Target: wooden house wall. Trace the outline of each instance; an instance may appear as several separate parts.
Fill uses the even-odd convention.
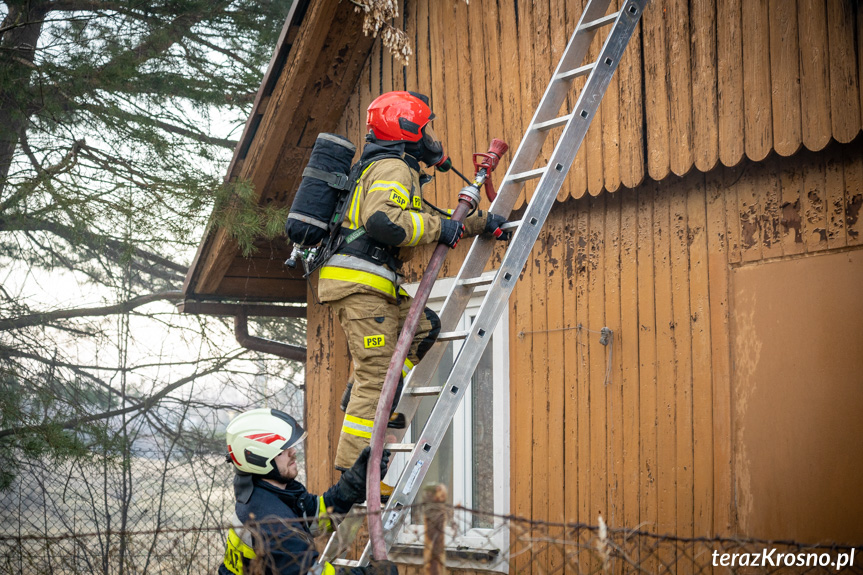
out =
[[[734,496],[735,442],[731,327],[730,276],[738,266],[860,249],[863,244],[863,140],[847,145],[832,144],[822,153],[802,152],[790,160],[774,154],[762,162],[715,170],[601,195],[556,204],[511,299],[510,313],[511,405],[532,406],[511,413],[511,469],[531,471],[510,474],[512,514],[539,520],[596,522],[599,513],[613,526],[645,526],[652,531],[698,536],[738,533]],[[310,477],[321,485],[333,479],[330,464],[342,415],[335,406],[348,370],[342,331],[323,307],[315,307],[309,322],[310,365],[320,366],[308,374],[308,407],[316,415],[329,413],[330,417],[310,417]],[[600,346],[598,330],[608,325],[614,332],[612,348]],[[453,251],[452,271],[466,248]]]
[[[861,128],[860,59],[863,16],[853,1],[796,2],[757,0],[658,0],[650,6],[603,103],[602,108],[512,298],[510,310],[511,405],[532,405],[511,413],[512,469],[531,470],[510,475],[512,514],[542,520],[596,522],[600,512],[609,524],[694,536],[735,533],[733,395],[729,287],[733,267],[752,262],[782,260],[830,250],[857,249],[863,241],[859,216],[863,201],[863,144],[855,138]],[[417,54],[407,70],[400,67],[377,45],[342,118],[341,131],[359,143],[364,133],[364,109],[382,91],[404,88],[429,92],[455,166],[469,172],[469,157],[497,135],[516,145],[579,13],[579,2],[409,2],[401,14]],[[310,307],[307,386],[309,479],[313,488],[325,488],[335,477],[331,464],[342,416],[336,405],[349,371],[342,330],[323,306]],[[432,201],[449,206],[459,185],[453,175],[438,175],[440,186],[430,194]],[[467,248],[462,246],[451,255],[442,275],[455,275]],[[612,348],[600,346],[597,332],[604,325],[615,330]],[[551,567],[560,559],[550,554],[537,557]]]
[[[694,168],[705,173],[719,164],[732,167],[745,158],[761,161],[772,151],[787,157],[802,149],[818,152],[832,140],[849,143],[862,128],[860,79],[863,59],[859,57],[863,40],[863,11],[854,0],[656,0],[649,5],[612,81],[560,199],[638,186],[646,176],[659,181],[672,174],[682,176]],[[366,105],[380,93],[396,88],[427,92],[440,119],[435,123],[457,167],[469,172],[471,153],[484,150],[493,136],[517,146],[582,10],[583,0],[522,0],[499,2],[401,0],[400,18],[415,51],[409,67],[403,69],[377,42],[340,126],[355,142],[363,139]],[[432,194],[440,202],[452,201],[453,185]],[[590,54],[595,57],[604,36],[598,33]],[[545,148],[546,157],[551,151],[553,136]]]

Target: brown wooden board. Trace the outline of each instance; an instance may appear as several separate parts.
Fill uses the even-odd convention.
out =
[[[571,197],[580,198],[587,192],[587,156],[586,143],[583,142],[575,158],[567,179]],[[570,88],[567,100],[564,105],[568,114],[574,109],[578,98],[586,82],[585,76],[574,79]],[[574,29],[583,13],[585,1],[581,0],[575,0],[567,4],[567,21],[570,25],[570,29]]]
[[[623,369],[618,383],[622,391],[622,426],[623,444],[621,453],[622,465],[623,515],[619,525],[637,525],[641,523],[640,514],[640,438],[641,432],[639,382],[639,336],[640,332],[638,303],[639,299],[638,280],[638,192],[634,190],[622,190],[618,193],[621,197],[620,236],[620,297],[621,321],[614,342],[614,353],[619,356]]]
[[[722,163],[727,166],[737,165],[742,158],[744,153],[743,72],[741,5],[742,0],[717,0],[717,55],[718,99],[718,124],[719,156]]]
[[[531,290],[532,304],[531,331],[527,336],[532,347],[530,376],[532,384],[530,408],[533,413],[531,474],[533,478],[531,494],[531,518],[544,521],[548,521],[551,498],[549,492],[548,448],[550,436],[550,425],[554,425],[549,416],[549,396],[548,311],[549,303],[547,290],[551,282],[548,276],[548,237],[555,232],[553,222],[547,222],[527,261],[526,272],[534,277]],[[548,571],[551,555],[547,548],[543,551],[532,553],[532,567]]]
[[[563,523],[567,521],[564,503],[567,484],[565,473],[564,424],[566,416],[565,407],[565,375],[567,368],[564,340],[565,309],[569,304],[564,297],[566,244],[566,220],[560,217],[554,217],[546,238],[546,282],[547,288],[546,323],[548,331],[548,349],[547,353],[548,371],[547,421],[548,433],[547,459],[545,463],[548,485],[548,508],[546,514],[548,522]],[[549,558],[549,570],[564,570],[565,560],[565,549],[553,548]],[[562,533],[554,533],[559,537]]]
[[[570,37],[570,29],[566,17],[566,10],[568,2],[565,0],[551,0],[550,14],[551,54],[551,69],[555,70],[564,52]],[[558,201],[564,201],[572,195],[570,182],[571,178],[567,178],[564,182],[559,191],[557,197]],[[569,109],[565,99],[561,112],[562,113]]]
[[[649,176],[655,180],[661,180],[668,175],[670,167],[669,112],[669,96],[667,86],[667,57],[665,46],[664,10],[658,6],[645,10],[641,19],[643,35],[644,61],[645,119],[647,133],[647,164]]]
[[[798,3],[799,12],[798,17],[800,53],[800,67],[802,123],[802,135],[803,143],[807,149],[818,151],[828,144],[831,136],[831,125],[829,83],[829,47],[827,41],[826,10],[825,3],[806,1]]]
[[[675,464],[676,478],[676,533],[681,536],[693,537],[694,483],[693,467],[694,463],[692,367],[693,357],[691,329],[690,291],[691,287],[689,243],[688,200],[689,191],[702,174],[693,174],[672,186],[670,202],[670,266],[672,286],[672,306],[674,350],[674,374],[676,429],[674,433],[676,440]],[[678,572],[691,572],[691,566],[683,564]]]
[[[517,80],[520,90],[519,98],[521,104],[520,108],[521,114],[520,123],[523,128],[522,133],[528,126],[538,103],[534,97],[534,80],[536,72],[534,65],[534,55],[533,10],[534,2],[525,0],[517,0],[517,18],[516,27],[520,66],[520,75]],[[525,202],[530,200],[536,185],[536,181],[524,183],[524,196]],[[540,166],[544,165],[542,154],[540,154],[534,166]],[[521,207],[517,202],[515,207]]]
[[[772,107],[776,112],[773,116],[774,145],[776,152],[783,156],[790,156],[799,149],[802,142],[801,127],[801,118],[798,32],[796,3],[780,0],[769,0],[770,63],[772,94]]]
[[[520,86],[518,82],[521,72],[522,63],[519,53],[519,48],[517,40],[516,7],[514,2],[498,3],[498,15],[500,30],[499,42],[497,45],[502,47],[497,52],[500,58],[500,75],[502,106],[503,132],[505,141],[511,146],[512,151],[503,158],[497,169],[503,174],[510,164],[512,157],[522,138],[524,126],[521,119],[521,107]],[[523,191],[514,204],[516,209],[525,203]]]
[[[576,317],[577,353],[574,359],[577,371],[578,425],[578,476],[577,484],[579,509],[576,521],[589,523],[594,521],[591,496],[591,443],[590,432],[592,408],[590,392],[590,366],[588,352],[588,339],[583,327],[589,325],[589,302],[588,286],[589,250],[588,243],[590,230],[588,205],[586,199],[577,202],[577,211],[573,218],[577,221],[576,246]]]
[[[710,253],[708,242],[706,195],[704,175],[693,179],[687,201],[689,260],[690,333],[692,356],[692,387],[693,506],[692,535],[698,537],[708,537],[713,534],[714,472],[712,447],[714,443],[713,428],[713,393],[711,367],[712,363],[709,276],[709,261]]]
[[[637,222],[638,236],[637,252],[638,344],[639,351],[638,362],[640,445],[639,491],[640,495],[640,525],[658,525],[658,491],[657,416],[657,328],[655,318],[655,277],[654,244],[655,236],[653,226],[656,184],[651,183],[639,189]],[[650,549],[642,546],[643,555],[650,555]],[[651,564],[656,567],[655,562],[649,562],[646,568],[650,571]]]
[[[713,510],[712,535],[719,536],[734,533],[731,510],[732,490],[732,445],[729,339],[728,260],[729,244],[726,201],[731,195],[727,193],[723,172],[728,170],[719,170],[705,176],[707,211],[707,265],[709,300],[709,334],[711,349],[710,365],[712,384],[712,394],[707,398],[711,403],[712,416]]]
[[[670,210],[671,190],[668,186],[661,186],[656,193],[653,223],[655,276],[656,369],[657,392],[656,409],[657,456],[656,475],[658,498],[658,512],[656,531],[662,533],[672,532],[677,528],[676,521],[676,453],[677,449],[676,400],[676,339],[674,331],[671,266]],[[667,549],[659,553],[659,560],[666,564],[673,565],[677,555],[673,551]]]
[[[742,16],[744,108],[745,149],[747,157],[755,161],[763,160],[773,147],[770,71],[769,32],[768,19],[768,0],[747,0],[742,3]]]
[[[848,143],[860,133],[861,115],[858,72],[855,65],[856,59],[854,37],[854,3],[860,9],[859,3],[852,0],[828,0],[827,7],[828,36],[829,40],[831,118],[832,122],[832,135],[838,142]]]
[[[583,143],[586,153],[586,168],[587,190],[590,195],[595,196],[602,192],[604,183],[603,149],[604,106],[600,105],[597,109]],[[597,30],[586,56],[585,64],[596,61],[602,47],[604,38],[607,34],[607,28]],[[546,165],[548,161],[544,161],[541,165]]]
[[[602,138],[603,188],[609,192],[615,192],[620,187],[620,113],[619,74],[616,70],[607,88],[601,104],[602,114],[602,125],[601,134]],[[620,0],[616,0],[611,3],[609,10],[620,11]]]
[[[644,142],[643,122],[644,118],[644,100],[642,90],[642,70],[641,28],[640,24],[635,30],[616,73],[619,79],[620,101],[620,172],[622,185],[628,188],[634,188],[642,183],[645,173]],[[632,190],[623,190],[628,194]]]
[[[343,416],[338,407],[338,403],[349,372],[349,356],[345,339],[340,327],[327,306],[314,306],[309,310],[307,330],[307,365],[315,368],[306,370],[305,424],[309,432],[305,445],[306,465],[309,490],[321,494],[338,480],[338,474],[332,465]]]
[[[578,257],[576,250],[579,240],[576,207],[579,202],[572,201],[565,203],[562,217],[565,223],[564,230],[565,252],[563,281],[565,305],[563,309],[564,321],[564,336],[565,390],[563,427],[565,456],[564,475],[567,486],[564,493],[563,502],[564,515],[567,522],[577,522],[580,517],[580,505],[579,498],[580,488],[579,459],[582,445],[578,441],[581,406],[579,394],[579,367],[580,362],[579,333],[577,329],[579,301],[577,297]]]
[[[717,72],[717,26],[711,24],[716,17],[716,0],[694,0],[690,7],[690,15],[692,42],[692,131],[694,163],[697,169],[703,172],[707,172],[715,167],[719,159]]]
[[[605,300],[604,323],[613,332],[605,349],[607,361],[606,402],[606,420],[608,438],[608,490],[607,523],[614,526],[623,525],[625,515],[624,498],[625,480],[623,455],[624,435],[622,369],[622,356],[620,352],[621,309],[621,257],[622,230],[620,226],[621,216],[621,192],[607,195],[604,231],[604,257],[600,264],[604,269]]]
[[[669,114],[670,129],[669,133],[670,161],[671,171],[679,176],[686,174],[693,166],[692,115],[692,75],[690,56],[690,47],[691,39],[689,27],[690,17],[688,0],[667,0],[667,12],[664,19],[667,48],[666,54],[669,75],[668,82]]]
[[[428,5],[428,25],[429,49],[428,58],[430,62],[430,70],[428,92],[430,97],[433,110],[441,110],[439,117],[436,121],[436,129],[445,140],[445,144],[450,155],[453,153],[449,150],[451,141],[455,141],[456,136],[450,130],[450,123],[456,119],[455,115],[445,114],[448,107],[445,83],[446,79],[445,69],[448,65],[444,48],[444,41],[445,29],[443,22],[443,13],[446,7],[445,3],[431,2]],[[445,207],[446,182],[436,177],[433,187],[429,185],[424,189],[429,191],[427,198],[434,204],[441,207]]]
[[[607,363],[607,349],[599,343],[599,332],[605,325],[605,247],[604,242],[605,220],[605,194],[595,198],[590,198],[588,204],[589,217],[588,254],[587,262],[588,295],[587,322],[584,323],[583,342],[587,349],[590,366],[589,388],[591,409],[590,418],[590,479],[591,501],[589,521],[593,524],[601,513],[604,519],[608,517],[608,497],[609,475],[608,471],[609,441],[606,417],[607,395],[606,381]]]

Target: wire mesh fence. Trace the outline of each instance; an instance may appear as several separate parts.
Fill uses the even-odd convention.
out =
[[[573,573],[577,574],[608,573],[690,574],[709,573],[861,573],[862,547],[726,538],[678,538],[638,530],[608,527],[600,520],[597,525],[548,523],[487,514],[445,504],[420,504],[404,510],[405,525],[390,553],[390,559],[398,563],[400,573],[418,573],[432,562],[457,570],[484,571],[525,574]],[[206,513],[197,526],[176,527],[177,518],[163,521],[152,528],[115,531],[104,524],[94,531],[60,532],[49,534],[3,533],[0,537],[0,570],[5,573],[51,574],[108,573],[150,574],[215,573],[224,559],[244,567],[245,575],[262,573],[305,574],[314,564],[326,537],[313,538],[305,521],[253,520],[237,531],[252,547],[246,555],[235,546],[233,555],[225,552],[228,526],[221,520],[213,523],[212,513]],[[349,547],[345,557],[356,558],[365,539],[361,537]],[[179,512],[188,513],[192,507],[181,507]],[[438,519],[426,524],[425,516]]]
[[[18,477],[9,489],[0,492],[0,573],[197,573],[214,571],[223,558],[224,540],[219,526],[233,509],[232,468],[224,463],[224,456],[178,452],[174,450],[117,454],[73,460],[62,463],[31,461],[24,464]]]

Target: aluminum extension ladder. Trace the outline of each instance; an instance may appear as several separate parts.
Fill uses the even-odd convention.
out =
[[[506,216],[510,214],[525,182],[538,178],[539,182],[521,221],[508,223],[504,228],[517,228],[498,270],[492,278],[482,272],[493,251],[495,240],[479,237],[474,242],[445,301],[440,317],[443,328],[457,325],[476,287],[484,284],[489,287],[469,331],[440,332],[438,341],[408,377],[397,408],[411,421],[423,396],[438,396],[437,401],[416,443],[390,443],[384,446],[392,452],[410,452],[409,459],[394,488],[394,492],[381,512],[387,551],[391,548],[410,506],[414,501],[433,458],[462,400],[468,385],[502,313],[506,311],[509,298],[597,110],[626,47],[649,0],[625,0],[620,11],[605,15],[611,0],[589,0],[503,180],[489,211]],[[354,506],[330,539],[320,559],[336,566],[351,567],[368,564],[371,557],[371,541],[367,542],[359,561],[340,558],[351,546],[366,516],[365,506]],[[465,339],[444,386],[429,386],[446,349],[447,341]],[[534,168],[549,130],[564,127],[549,161],[545,167]],[[596,61],[582,65],[596,31],[610,24],[611,28]],[[559,116],[574,78],[588,76],[573,111]],[[406,430],[388,430],[402,441]]]

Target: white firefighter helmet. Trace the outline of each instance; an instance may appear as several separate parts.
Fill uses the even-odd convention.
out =
[[[275,469],[273,459],[284,451],[299,444],[306,437],[306,432],[293,417],[277,409],[261,408],[242,413],[234,418],[227,426],[226,437],[228,456],[237,469],[244,472],[259,475],[266,475]]]

